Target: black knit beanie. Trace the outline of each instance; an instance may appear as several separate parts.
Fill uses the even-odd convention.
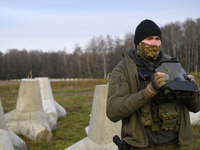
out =
[[[142,21],[137,27],[135,31],[134,40],[135,46],[136,48],[138,44],[144,39],[150,36],[159,36],[161,39],[162,40],[161,34],[161,30],[160,29],[153,21],[146,19]]]

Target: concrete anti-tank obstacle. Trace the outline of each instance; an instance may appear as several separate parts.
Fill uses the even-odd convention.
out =
[[[116,135],[120,136],[121,128],[121,121],[114,123],[109,120],[106,115],[106,107],[107,95],[108,85],[98,85],[95,87],[95,91],[94,95],[92,108],[89,126],[88,136],[80,141],[69,147],[64,150],[111,150],[117,150],[118,148],[113,141],[113,136]]]
[[[111,74],[112,73],[108,73],[107,78],[106,76],[107,81],[107,85],[109,85],[109,82]],[[86,128],[85,126],[85,130],[86,134],[88,134],[89,128],[89,126],[87,126]],[[89,116],[91,117],[91,113]]]
[[[53,94],[49,79],[48,77],[37,77],[36,79],[40,80],[39,81],[40,88],[42,100],[43,107],[44,111],[48,113],[53,116],[56,120],[56,122],[58,118],[64,118],[66,117],[66,113],[67,113],[65,109],[59,104],[54,100]]]
[[[46,141],[50,141],[52,137],[52,135],[50,127],[47,121],[47,113],[46,115],[43,109],[40,90],[39,85],[39,81],[36,79],[22,79],[20,85],[16,107],[17,108],[6,114],[5,115],[7,125],[11,130],[17,134],[20,134],[35,142],[37,142],[41,140],[42,139],[46,139]]]
[[[27,148],[26,143],[20,138],[12,131],[8,128],[6,122],[2,106],[1,101],[0,99],[0,150],[26,150]]]

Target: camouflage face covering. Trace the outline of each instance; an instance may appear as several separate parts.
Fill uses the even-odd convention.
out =
[[[141,42],[137,45],[137,48],[136,53],[141,56],[144,60],[155,60],[157,57],[161,49],[161,46],[154,46]]]

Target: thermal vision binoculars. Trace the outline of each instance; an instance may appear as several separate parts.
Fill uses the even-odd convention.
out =
[[[194,93],[197,89],[198,91],[198,86],[193,82],[191,82],[188,78],[188,73],[185,72],[182,68],[179,62],[167,61],[165,61],[160,64],[160,66],[154,71],[157,72],[163,72],[169,75],[169,79],[166,84],[159,90],[163,92],[159,92],[158,94],[163,94],[169,99],[174,97],[179,98],[192,98],[194,95]]]

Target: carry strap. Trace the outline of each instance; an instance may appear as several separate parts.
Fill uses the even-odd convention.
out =
[[[125,49],[124,54],[124,56],[127,69],[129,78],[130,82],[131,93],[133,94],[134,93],[138,92],[140,88],[140,85],[138,84],[139,82],[138,72],[136,64],[129,56],[126,51]],[[130,78],[131,76],[133,77],[134,75],[135,79],[135,84],[133,80],[133,79]],[[136,69],[133,69],[134,68]],[[137,86],[134,86],[135,85]]]

